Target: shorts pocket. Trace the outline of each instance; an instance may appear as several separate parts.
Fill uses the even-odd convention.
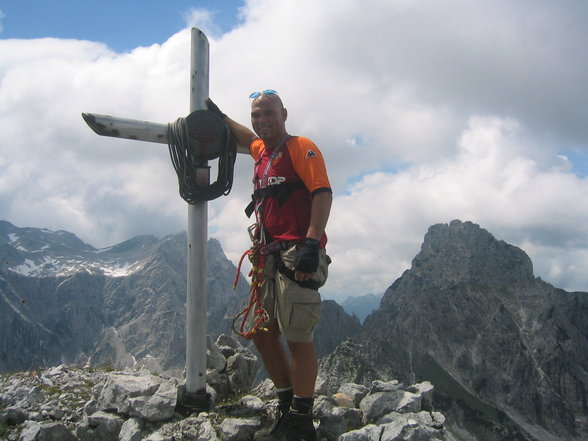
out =
[[[282,334],[289,341],[312,341],[313,331],[320,318],[321,306],[321,297],[318,291],[306,288],[303,288],[280,272],[276,273],[276,284],[277,288],[276,297],[276,303],[278,320]]]
[[[317,300],[312,300],[311,302],[305,301],[297,301],[292,303],[289,319],[289,328],[294,331],[300,332],[311,333],[320,320],[321,306],[320,298]]]

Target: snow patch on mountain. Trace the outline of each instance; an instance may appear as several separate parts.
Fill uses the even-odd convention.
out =
[[[0,246],[5,247],[3,267],[7,270],[29,277],[65,277],[80,272],[101,273],[108,277],[125,277],[139,270],[143,267],[142,261],[158,239],[152,236],[141,236],[117,245],[101,249],[96,249],[82,241],[73,234],[61,230],[55,232],[45,229],[19,228],[5,221],[0,221]]]

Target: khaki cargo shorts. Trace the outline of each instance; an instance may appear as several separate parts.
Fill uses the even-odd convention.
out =
[[[300,286],[297,282],[289,278],[277,269],[278,263],[274,255],[267,255],[264,274],[266,280],[261,288],[262,304],[267,311],[271,321],[276,319],[281,333],[287,341],[300,342],[312,341],[314,329],[320,319],[321,303],[321,297],[318,290]],[[326,253],[325,249],[319,249],[319,267],[313,279],[318,287],[323,286],[327,279],[330,260]],[[287,268],[293,268],[298,249],[294,246],[288,249],[279,252],[282,260]]]

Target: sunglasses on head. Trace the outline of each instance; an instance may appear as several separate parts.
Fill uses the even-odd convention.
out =
[[[256,92],[251,93],[249,97],[250,100],[253,100],[261,96],[262,95],[270,96],[274,95],[278,95],[278,92],[272,89],[268,89],[261,92],[258,91]]]

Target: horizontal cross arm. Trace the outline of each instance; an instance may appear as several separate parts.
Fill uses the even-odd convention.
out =
[[[82,113],[82,117],[95,133],[102,136],[114,137],[166,144],[168,143],[167,130],[167,124],[163,124],[116,117],[104,115],[87,113]]]

